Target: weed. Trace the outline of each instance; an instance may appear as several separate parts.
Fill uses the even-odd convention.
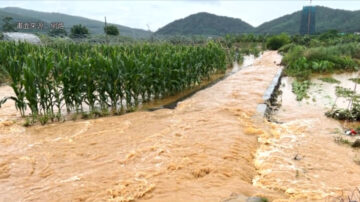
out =
[[[351,146],[350,145],[352,144],[349,140],[344,138],[340,136],[336,136],[338,137],[335,137],[334,141],[339,144],[343,144]]]
[[[310,87],[311,83],[309,80],[304,80],[306,81],[294,81],[292,84],[292,92],[296,94],[296,100],[299,101],[303,100],[305,98],[309,98],[307,92]]]
[[[49,121],[49,117],[51,117],[47,114],[43,114],[45,115],[39,115],[38,118],[39,122],[43,125],[44,125]]]
[[[318,79],[324,82],[329,83],[335,84],[334,83],[338,84],[342,83],[340,81],[335,79],[331,77],[323,77],[325,78],[320,78]]]
[[[29,118],[31,117],[27,117],[26,116],[25,121],[23,124],[24,127],[28,127],[32,125],[33,123],[33,121]]]
[[[350,78],[349,80],[353,81],[355,83],[360,84],[360,78]]]

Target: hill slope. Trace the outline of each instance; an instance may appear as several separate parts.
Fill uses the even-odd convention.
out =
[[[203,12],[201,13],[193,14],[183,19],[177,20],[159,29],[155,34],[164,35],[223,35],[229,33],[242,33],[251,32],[253,29],[253,27],[247,23],[239,19],[221,16],[219,16],[212,14]]]
[[[360,11],[350,11],[337,9],[333,9],[324,7],[317,6],[315,20],[316,24],[315,26],[316,32],[323,32],[329,30],[335,29],[341,32],[355,32],[360,31]],[[297,11],[297,12],[284,16],[262,24],[253,31],[256,33],[266,33],[275,34],[279,33],[284,32],[291,34],[299,34],[300,25],[301,11]]]
[[[14,22],[20,21],[23,22],[37,22],[41,21],[45,23],[46,30],[45,28],[42,32],[46,32],[49,30],[49,26],[51,22],[64,22],[65,30],[69,31],[72,26],[76,24],[81,24],[87,26],[91,34],[103,34],[104,22],[99,21],[86,18],[58,13],[54,13],[42,12],[31,10],[13,7],[7,7],[5,8],[0,8],[0,16],[1,20],[4,16],[9,16],[14,18]],[[135,29],[124,26],[113,24],[118,27],[121,35],[128,36],[136,38],[144,38],[148,37],[153,33],[143,30],[139,29]],[[0,21],[0,26],[2,26],[3,21]]]

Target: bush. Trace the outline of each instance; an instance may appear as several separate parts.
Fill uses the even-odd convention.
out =
[[[0,32],[0,39],[1,41],[4,37],[3,33]]]
[[[296,46],[294,43],[289,43],[291,44],[287,44],[283,46],[279,49],[278,50],[279,52],[285,54],[283,53],[288,53],[290,50]]]
[[[49,36],[56,37],[56,36],[63,37],[67,36],[67,33],[65,29],[51,29],[48,34]]]
[[[290,43],[291,41],[290,37],[286,34],[281,34],[279,35],[273,36],[269,38],[268,39],[266,43],[267,48],[273,50],[277,50],[283,46]]]
[[[87,37],[87,36],[89,33],[88,29],[86,29],[88,28],[80,24],[78,25],[74,25],[71,29],[71,37],[74,38],[83,38]]]
[[[105,26],[104,28],[104,32],[108,35],[112,35],[116,36],[119,35],[119,31],[117,27],[113,25],[108,25],[110,26]]]

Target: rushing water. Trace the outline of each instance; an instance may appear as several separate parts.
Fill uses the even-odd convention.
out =
[[[267,123],[264,127],[259,139],[260,146],[256,154],[255,164],[258,171],[259,175],[254,178],[253,182],[255,186],[273,190],[278,190],[286,194],[285,200],[298,201],[340,201],[341,198],[348,202],[348,197],[355,193],[359,194],[360,192],[354,191],[360,184],[360,166],[356,163],[356,159],[359,159],[359,151],[351,149],[349,146],[335,143],[334,138],[338,136],[344,136],[342,126],[339,122],[325,117],[323,113],[331,108],[335,100],[335,86],[338,85],[345,87],[353,88],[354,84],[347,79],[352,78],[358,73],[350,74],[331,75],[342,83],[340,84],[329,84],[318,80],[318,77],[312,79],[313,84],[309,90],[310,98],[301,102],[297,102],[294,95],[291,91],[292,78],[283,78],[281,86],[282,96],[278,99],[282,99],[282,105],[280,109],[273,117],[284,124]],[[338,100],[336,104],[340,107],[347,106],[347,101],[343,100]],[[358,201],[359,196],[355,196]],[[279,197],[277,201],[282,201]]]
[[[235,69],[231,75],[181,102],[173,109],[161,109],[154,111],[140,111],[119,116],[55,123],[42,126],[38,125],[26,128],[21,125],[21,120],[12,103],[6,103],[0,110],[0,201],[138,201],[221,201],[233,196],[245,197],[254,196],[263,196],[274,201],[338,201],[342,198],[346,199],[360,183],[360,166],[356,164],[355,158],[360,158],[359,150],[352,150],[349,146],[336,144],[333,137],[341,135],[343,124],[322,115],[335,103],[334,91],[336,84],[327,84],[314,77],[310,93],[310,98],[301,102],[297,102],[291,90],[292,79],[284,77],[280,88],[282,92],[282,106],[273,116],[279,123],[264,122],[261,117],[256,116],[256,108],[258,104],[263,103],[262,96],[279,68],[278,64],[282,58],[275,52],[266,52],[262,56],[239,71]],[[342,74],[332,76],[341,81],[341,86],[353,88],[354,84],[348,80],[357,74]],[[0,97],[8,96],[12,92],[10,87],[4,86],[0,88]],[[337,100],[338,106],[347,106],[346,100]]]
[[[279,198],[284,197],[283,193],[253,186],[252,181],[258,174],[254,161],[254,155],[258,146],[257,137],[263,133],[255,124],[253,116],[256,110],[257,105],[263,102],[262,96],[279,68],[276,64],[282,59],[276,52],[265,52],[254,64],[231,75],[214,85],[197,93],[191,97],[179,103],[175,109],[162,109],[151,112],[140,111],[119,116],[101,118],[90,120],[68,121],[64,123],[55,123],[42,126],[38,125],[25,128],[11,116],[17,116],[12,105],[7,105],[0,109],[1,120],[0,125],[0,201],[75,201],[94,200],[125,201],[138,200],[161,201],[220,201],[234,194],[247,196],[260,195],[270,198]],[[6,94],[3,89],[9,87],[2,87],[1,95]]]

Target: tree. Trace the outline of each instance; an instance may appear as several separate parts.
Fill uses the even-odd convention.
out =
[[[74,25],[71,29],[71,37],[74,38],[85,38],[89,33],[89,32],[86,26],[84,26],[80,24],[78,25]]]
[[[108,25],[110,26],[105,26],[104,28],[104,32],[108,35],[112,35],[116,36],[119,35],[119,31],[117,27],[113,25]]]
[[[67,36],[67,33],[65,29],[51,29],[48,34],[50,36],[54,37],[58,36],[62,37]]]
[[[291,42],[291,40],[289,36],[287,34],[283,33],[282,34],[273,36],[267,39],[266,45],[267,47],[268,48],[272,50],[277,50],[283,46]]]
[[[4,17],[3,20],[4,23],[2,27],[4,32],[13,32],[15,31],[15,27],[12,23],[11,25],[11,21],[14,19],[11,17]]]

